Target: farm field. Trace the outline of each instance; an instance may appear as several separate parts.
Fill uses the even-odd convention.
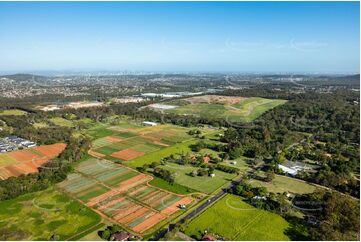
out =
[[[0,116],[8,116],[12,115],[17,116],[22,116],[27,114],[28,113],[22,110],[16,109],[9,109],[7,110],[0,110]]]
[[[106,157],[122,161],[130,161],[148,154],[171,146],[191,138],[187,133],[188,129],[186,128],[180,127],[173,125],[160,125],[149,127],[128,123],[125,123],[114,126],[105,127],[96,129],[102,134],[97,134],[92,130],[90,134],[95,134],[98,138],[93,141],[90,154],[96,157]]]
[[[301,194],[311,193],[315,191],[316,187],[313,185],[306,183],[308,182],[303,182],[293,178],[284,176],[276,175],[274,179],[270,182],[266,182],[256,179],[250,179],[249,183],[252,185],[257,187],[260,186],[266,187],[268,192],[280,193],[287,192]]]
[[[134,168],[142,166],[145,164],[150,164],[155,161],[159,161],[163,158],[170,156],[172,154],[178,154],[190,152],[191,150],[189,146],[196,143],[198,141],[194,140],[189,140],[182,143],[176,144],[172,146],[164,148],[155,152],[147,154],[141,157],[135,159],[128,162],[126,162],[126,165],[131,167]]]
[[[214,171],[215,177],[203,176],[199,176],[193,177],[188,174],[195,170],[200,169],[196,167],[179,165],[174,163],[168,163],[165,165],[159,167],[166,169],[170,171],[175,172],[175,182],[183,186],[188,187],[197,191],[209,194],[213,192],[224,185],[230,182],[237,175],[227,173],[217,170]]]
[[[38,167],[39,167],[51,159],[56,157],[65,149],[66,145],[61,143],[56,144],[39,146],[27,149],[19,150],[11,152],[5,153],[0,154],[0,180],[3,180],[13,176],[17,176],[30,173],[38,172]]]
[[[112,222],[117,223],[137,233],[143,233],[153,227],[160,222],[168,218],[174,213],[180,211],[179,205],[184,204],[188,205],[195,200],[189,196],[183,196],[173,193],[148,185],[148,183],[153,177],[140,173],[134,170],[106,160],[91,158],[81,163],[75,168],[76,173],[69,175],[67,179],[58,185],[61,190],[80,200],[86,205],[99,213]]]
[[[252,121],[268,110],[280,105],[284,104],[287,100],[273,99],[268,99],[256,97],[247,98],[243,97],[218,96],[216,95],[205,95],[167,102],[165,104],[175,105],[179,106],[173,109],[163,110],[168,113],[174,113],[184,115],[192,115],[201,117],[216,118],[220,118],[225,119],[231,122],[239,122],[246,123]]]
[[[189,223],[185,229],[185,233],[190,236],[194,236],[200,239],[205,230],[223,237],[227,240],[260,240],[289,240],[289,239],[285,232],[289,225],[288,222],[278,215],[264,210],[258,209],[242,201],[240,197],[228,194]]]
[[[0,202],[0,240],[49,240],[53,235],[55,240],[65,240],[99,223],[102,218],[90,209],[54,189],[49,189],[44,191],[27,194],[14,199]]]

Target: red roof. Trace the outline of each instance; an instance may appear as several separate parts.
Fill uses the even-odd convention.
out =
[[[205,235],[202,237],[202,241],[216,241],[217,239],[213,236],[209,235]]]

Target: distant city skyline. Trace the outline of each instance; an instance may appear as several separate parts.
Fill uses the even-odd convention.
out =
[[[261,73],[331,73],[359,73],[360,61],[360,23],[359,2],[0,2],[0,52],[1,56],[0,73],[53,71],[51,72],[124,71],[167,72],[216,72]]]

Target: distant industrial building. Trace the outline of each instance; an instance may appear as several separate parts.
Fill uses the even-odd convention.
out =
[[[36,143],[19,137],[17,136],[11,135],[4,138],[0,139],[0,153],[10,152],[16,150],[20,148],[28,148],[35,147],[36,145]]]

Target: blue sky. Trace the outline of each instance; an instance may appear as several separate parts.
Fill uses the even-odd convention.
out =
[[[157,71],[207,71],[220,72],[224,71],[247,72],[301,72],[324,73],[358,73],[360,64],[360,49],[359,2],[185,2],[56,2],[0,2],[0,71],[71,70],[134,70]]]

